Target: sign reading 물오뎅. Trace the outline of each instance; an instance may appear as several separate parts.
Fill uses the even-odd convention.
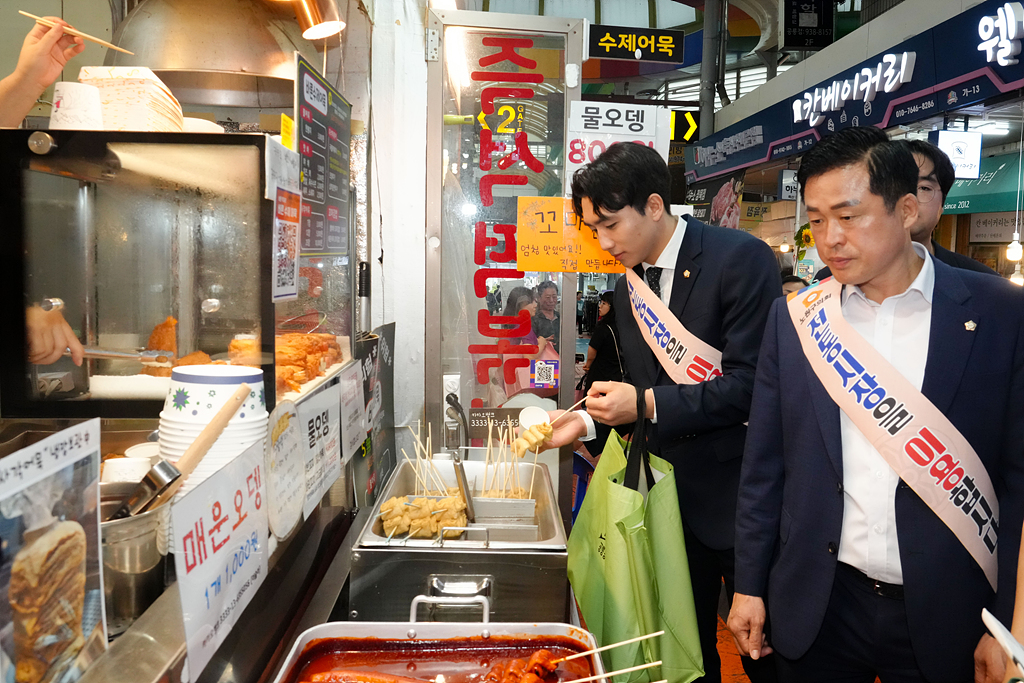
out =
[[[565,171],[565,195],[571,195],[571,180],[576,170],[593,161],[610,146],[617,142],[634,142],[646,145],[656,150],[667,162],[669,157],[669,145],[671,134],[671,111],[663,107],[592,101],[573,101],[570,106],[570,113]]]

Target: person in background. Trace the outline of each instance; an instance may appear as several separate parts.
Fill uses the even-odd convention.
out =
[[[599,318],[592,334],[584,367],[586,378],[584,385],[584,393],[588,392],[595,381],[621,382],[623,377],[622,364],[616,329],[616,319],[613,301],[615,292],[608,290],[600,295],[598,309]],[[596,451],[591,454],[597,456],[603,448],[612,428],[606,424],[595,423],[596,438],[594,442]],[[632,431],[631,425],[617,427],[617,432],[624,436]]]
[[[788,295],[794,292],[796,292],[808,286],[809,283],[805,280],[795,275],[788,275],[782,278],[782,287],[783,295]]]
[[[616,328],[624,366],[624,382],[595,382],[588,393],[587,408],[558,423],[552,441],[553,447],[596,435],[589,418],[613,426],[648,419],[648,449],[673,464],[705,671],[704,682],[722,681],[718,651],[718,606],[724,582],[730,600],[732,593],[736,498],[751,395],[759,349],[769,309],[782,292],[778,262],[769,245],[743,231],[706,225],[689,216],[680,219],[670,214],[671,177],[665,160],[653,149],[637,143],[616,143],[572,177],[574,210],[595,234],[601,247],[634,273],[637,295],[650,303],[660,300],[670,325],[680,324],[686,334],[720,352],[721,371],[693,383],[674,380],[654,350],[663,350],[654,330],[638,324],[627,286],[630,276],[619,278],[615,288]],[[742,665],[753,683],[776,680],[772,661],[754,661],[747,657]],[[644,392],[646,414],[637,416],[639,390]]]
[[[560,337],[560,317],[557,312],[558,296],[558,289],[554,282],[544,281],[537,286],[537,301],[540,309],[533,318],[533,330],[538,338],[545,338],[557,351]]]
[[[15,70],[0,82],[0,127],[18,127],[43,93],[60,75],[67,62],[85,48],[83,38],[64,34],[64,29],[68,24],[59,18],[50,16],[45,18],[57,25],[51,28],[35,23],[25,38]]]
[[[52,29],[36,23],[26,36],[14,72],[0,81],[0,127],[18,127],[42,94],[59,76],[67,61],[84,50],[84,42],[81,38],[64,34],[64,27],[69,25],[58,17],[45,17],[56,24]],[[26,326],[29,361],[34,364],[51,364],[60,358],[69,348],[75,365],[82,365],[84,348],[58,310],[44,311],[38,305],[26,309]]]
[[[1013,613],[1024,491],[1024,290],[1002,279],[948,266],[910,238],[919,216],[920,169],[909,149],[873,127],[852,127],[826,137],[805,153],[797,176],[818,253],[835,275],[789,300],[776,300],[770,313],[757,368],[736,513],[736,595],[728,623],[741,651],[757,657],[774,650],[783,681],[886,681],[942,683],[1001,683],[1005,658],[979,618],[983,607],[1008,624]]]
[[[536,360],[541,357],[549,343],[545,337],[538,337],[534,331],[532,323],[537,313],[538,304],[532,289],[524,287],[515,287],[508,295],[503,315],[511,317],[516,316],[523,311],[527,311],[531,319],[531,325],[527,334],[521,337],[510,338],[509,343],[513,345],[537,345],[537,352],[530,354],[506,354],[506,358],[525,358],[529,360]],[[540,395],[546,395],[552,393],[546,389],[531,389],[524,385],[522,377],[522,369],[517,369],[517,382],[505,382],[505,389],[507,397],[511,397],[515,394],[524,391]]]
[[[922,140],[900,141],[896,144],[906,145],[918,165],[918,177],[917,196],[919,211],[917,220],[911,228],[910,233],[913,241],[923,245],[934,258],[955,268],[970,270],[998,276],[996,272],[973,258],[943,248],[931,237],[943,212],[945,200],[955,180],[955,170],[948,156],[939,148],[930,142]],[[831,276],[831,270],[827,265],[814,276],[817,281]]]
[[[578,291],[576,295],[576,321],[578,334],[582,334],[583,330],[584,308],[584,299],[583,292]]]

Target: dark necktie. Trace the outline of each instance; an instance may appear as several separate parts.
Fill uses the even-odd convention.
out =
[[[649,286],[656,296],[660,299],[661,297],[661,289],[660,280],[663,268],[652,266],[646,269],[645,274]]]

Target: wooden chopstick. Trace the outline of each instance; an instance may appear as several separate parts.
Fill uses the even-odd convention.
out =
[[[588,399],[585,397],[577,402],[564,412],[553,420],[549,425],[552,426],[559,421],[564,417],[569,414],[576,408],[582,404],[582,403]]]
[[[108,48],[134,56],[134,53],[108,42],[67,26],[63,26],[64,33],[83,38]],[[52,28],[58,24],[44,18],[19,10],[19,14],[35,20],[39,24]]]
[[[662,665],[662,661],[660,659],[659,661],[648,663],[641,665],[589,677],[576,679],[572,683],[587,683],[601,679],[610,679],[615,676]]]
[[[640,636],[594,649],[582,652],[552,661],[553,665],[561,662],[572,660],[581,657],[611,649],[625,645],[662,635],[666,632],[663,630],[657,632]]]

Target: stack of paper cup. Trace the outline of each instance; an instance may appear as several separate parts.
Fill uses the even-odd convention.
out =
[[[159,438],[160,456],[174,463],[179,459],[243,381],[250,386],[249,396],[179,491],[179,495],[193,488],[256,442],[262,442],[267,434],[268,415],[265,404],[263,374],[259,368],[224,365],[198,365],[175,368],[172,372],[170,389],[163,410],[160,414]]]
[[[57,82],[54,87],[54,99],[51,111],[49,127],[53,129],[103,130],[102,107],[99,89],[91,85],[73,82]]]

